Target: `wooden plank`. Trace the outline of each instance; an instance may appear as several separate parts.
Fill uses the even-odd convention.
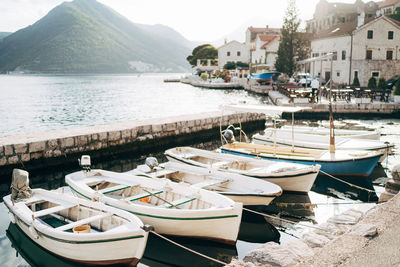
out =
[[[169,203],[165,204],[159,205],[159,207],[172,208],[170,207],[182,205],[189,202],[198,199],[195,197],[183,197],[183,198],[170,202],[170,203],[174,205],[167,204]]]
[[[72,207],[76,206],[76,204],[72,204],[70,205],[66,205],[68,206],[62,205],[57,206],[50,208],[41,210],[33,213],[34,217],[39,217],[44,216],[49,214],[58,212],[62,210],[68,209]]]
[[[130,201],[134,201],[145,198],[146,197],[163,193],[165,191],[159,190],[161,191],[154,191],[150,192],[153,194],[147,193],[140,194],[125,198],[125,200]]]
[[[97,191],[100,192],[98,193],[106,194],[117,191],[125,189],[131,187],[131,185],[128,185],[121,184],[114,186],[105,188]]]
[[[68,230],[80,225],[87,224],[94,221],[105,218],[109,216],[112,216],[112,213],[104,213],[90,217],[77,221],[71,223],[55,228],[56,230],[63,231]]]

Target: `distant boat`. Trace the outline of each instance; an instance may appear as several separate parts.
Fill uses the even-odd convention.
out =
[[[257,144],[273,145],[275,143],[280,146],[292,146],[292,143],[297,148],[324,149],[329,150],[329,135],[320,135],[304,133],[299,133],[295,132],[293,143],[292,141],[292,133],[284,129],[277,129],[269,128],[265,130],[263,135],[259,134],[255,134],[253,137],[253,142]],[[393,144],[381,142],[377,140],[346,138],[342,136],[336,136],[336,149],[341,150],[360,150],[375,151],[383,154],[379,161],[382,162],[391,152],[394,146]]]
[[[364,139],[379,140],[381,135],[379,131],[374,130],[374,131],[361,130],[339,129],[335,129],[335,136],[338,137],[342,137],[354,139]],[[316,135],[329,136],[330,134],[330,128],[320,127],[295,126],[293,126],[294,134],[301,133]],[[280,128],[281,131],[292,132],[292,126],[286,125],[285,125]]]
[[[251,75],[251,79],[255,79],[258,83],[266,83],[273,82],[277,81],[277,80],[280,75],[280,73],[278,72],[264,72],[266,73],[257,74],[253,74]]]
[[[35,243],[46,250],[58,256],[78,263],[98,265],[122,263],[136,265],[142,257],[146,246],[148,234],[142,229],[143,223],[133,214],[99,203],[75,197],[71,195],[40,189],[32,189],[32,196],[15,202],[10,195],[3,197],[4,203],[10,213],[11,222],[15,224]]]
[[[166,179],[152,179],[145,177],[96,169],[87,172],[81,171],[66,175],[65,180],[75,194],[88,199],[96,199],[109,205],[135,214],[145,223],[154,226],[157,233],[179,236],[208,239],[230,244],[236,243],[238,235],[242,212],[242,203],[238,203],[220,194],[185,184],[179,184]]]
[[[278,185],[285,191],[298,192],[309,192],[319,172],[320,166],[316,165],[310,166],[302,164],[287,163],[254,159],[233,155],[219,153],[214,151],[210,151],[188,147],[178,147],[164,151],[168,160],[187,164],[187,165],[198,166],[207,169],[213,168],[225,172],[240,174],[246,176],[265,180]]]
[[[203,188],[208,190],[217,192],[237,202],[241,202],[244,205],[267,205],[274,199],[282,194],[282,189],[277,185],[266,181],[228,172],[223,172],[216,169],[209,169],[181,163],[173,162],[167,162],[151,169],[145,165],[141,165],[132,171],[128,172],[136,175],[156,178],[166,178],[176,182],[183,182],[191,185],[194,187]]]

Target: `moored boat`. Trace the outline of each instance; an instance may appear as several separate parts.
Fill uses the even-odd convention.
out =
[[[300,148],[320,149],[329,150],[329,135],[321,136],[323,135],[318,135],[302,133],[295,133],[292,141],[292,133],[286,130],[267,128],[269,129],[264,130],[264,135],[258,134],[253,135],[253,143],[260,144],[273,145],[274,143],[280,146],[286,146],[288,147],[293,145]],[[335,147],[339,150],[362,150],[375,151],[383,154],[379,160],[381,162],[390,154],[394,146],[393,144],[383,142],[376,140],[345,138],[341,136],[335,136]]]
[[[77,195],[90,199],[98,199],[106,204],[135,214],[145,223],[153,225],[157,233],[179,236],[183,236],[208,239],[226,243],[234,244],[237,239],[242,211],[242,204],[235,202],[228,198],[217,193],[184,184],[175,183],[166,179],[153,179],[133,175],[102,170],[90,170],[88,171],[79,171],[66,176],[65,181]]]
[[[71,195],[40,189],[29,190],[24,198],[16,198],[22,191],[3,197],[4,205],[8,208],[11,222],[15,224],[35,243],[46,250],[62,258],[83,264],[103,265],[108,264],[123,264],[136,265],[144,253],[147,241],[148,233],[142,229],[143,224],[138,217],[128,213],[100,203],[77,198]],[[27,172],[19,170],[14,170],[13,176],[27,177]]]
[[[364,139],[379,140],[381,135],[379,131],[375,130],[374,131],[360,130],[339,129],[335,129],[335,136],[337,137],[341,137],[355,139]],[[329,136],[330,132],[329,133],[329,128],[321,127],[294,126],[285,125],[280,128],[281,131],[284,131],[291,132],[293,127],[293,129],[295,134],[300,133],[310,134],[315,135]]]
[[[212,191],[218,192],[220,194],[228,197],[235,201],[243,203],[243,205],[267,205],[276,197],[282,195],[282,190],[279,186],[269,182],[237,174],[219,171],[216,169],[208,169],[175,162],[166,162],[152,169],[144,165],[142,165],[132,171],[128,172],[139,176],[143,175],[147,177],[151,177],[155,179],[160,178],[166,178],[175,182],[182,182],[187,183],[195,187],[202,188]]]
[[[235,142],[233,143],[226,144],[221,147],[221,152],[248,157],[266,159],[276,161],[290,162],[311,165],[317,164],[321,166],[321,171],[331,175],[344,176],[359,176],[368,177],[372,172],[380,158],[383,154],[373,151],[357,150],[337,150],[332,153],[328,150],[321,150],[313,149],[281,147],[247,143],[241,142]]]
[[[215,169],[225,172],[235,173],[250,177],[262,179],[278,185],[285,191],[298,192],[309,192],[318,174],[320,167],[319,165],[310,165],[281,162],[263,160],[227,154],[222,154],[214,151],[210,151],[188,147],[177,147],[164,151],[168,160],[183,163],[189,165]]]

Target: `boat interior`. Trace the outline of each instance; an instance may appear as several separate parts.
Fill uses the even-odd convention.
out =
[[[114,214],[80,204],[71,203],[67,204],[65,203],[61,204],[54,201],[44,199],[40,199],[24,203],[33,213],[34,220],[40,220],[42,223],[52,227],[59,231],[63,231],[72,232],[74,228],[84,225],[90,225],[90,232],[104,232],[115,229],[120,226],[128,222],[127,220]]]
[[[225,185],[232,181],[228,178],[215,177],[206,175],[190,173],[189,172],[175,171],[165,172],[161,171],[154,174],[158,178],[166,178],[173,181],[178,183],[182,182],[190,184],[199,188],[205,188],[209,190],[223,192],[229,189],[231,190],[232,188]]]
[[[108,197],[124,201],[130,203],[147,206],[154,206],[162,208],[191,209],[203,209],[212,208],[212,204],[203,200],[199,196],[193,195],[186,195],[175,192],[170,188],[154,189],[155,188],[144,187],[139,184],[135,185],[127,185],[113,181],[101,180],[86,184],[92,189]]]

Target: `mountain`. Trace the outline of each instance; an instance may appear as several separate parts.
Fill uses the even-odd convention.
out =
[[[93,73],[148,72],[182,72],[190,68],[186,60],[187,55],[191,54],[191,49],[185,39],[172,29],[161,25],[151,26],[141,25],[133,23],[110,8],[94,0],[76,0],[72,2],[65,2],[51,10],[47,15],[35,23],[8,36],[0,42],[0,72],[19,70],[49,73],[78,73],[82,72]]]
[[[0,41],[4,38],[13,33],[9,32],[0,32]]]

